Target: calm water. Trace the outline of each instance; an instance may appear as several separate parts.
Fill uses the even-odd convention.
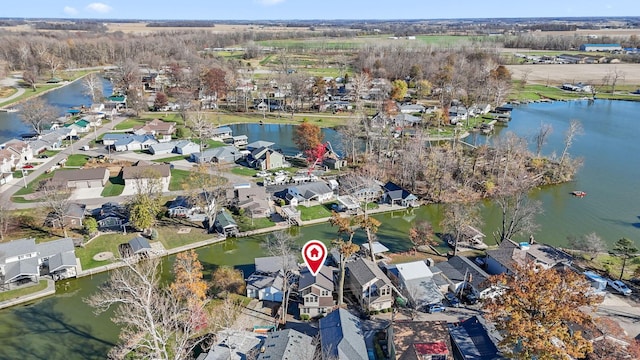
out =
[[[579,119],[584,127],[586,133],[575,141],[571,154],[585,158],[585,163],[575,182],[536,190],[530,195],[544,202],[545,214],[538,219],[543,227],[536,237],[539,241],[560,245],[564,244],[569,233],[579,235],[594,231],[601,235],[610,245],[623,235],[640,242],[640,179],[640,128],[637,115],[640,111],[640,103],[597,101],[592,105],[582,102],[534,104],[517,108],[513,113],[513,121],[503,131],[513,131],[521,135],[533,134],[541,121],[553,124],[554,132],[545,148],[547,154],[561,151],[563,134],[571,119]],[[101,359],[117,338],[118,329],[110,323],[108,314],[96,318],[82,301],[107,277],[103,274],[95,277],[69,281],[69,289],[37,303],[0,311],[0,358]],[[218,265],[234,265],[247,273],[251,271],[254,257],[263,256],[262,238],[245,238],[200,249],[198,253],[208,273]],[[379,239],[393,251],[402,251],[410,248],[407,234],[412,222],[418,219],[431,220],[437,226],[441,219],[441,206],[433,205],[407,212],[403,211],[380,215],[382,222],[378,235]],[[251,141],[262,139],[280,143],[285,151],[294,150],[290,142],[293,127],[272,125],[238,125],[233,127],[236,134],[246,133]],[[299,234],[301,242],[315,238],[328,242],[335,237],[335,229],[325,224],[291,230]],[[497,227],[499,218],[496,209],[487,203],[484,209],[485,221],[484,231],[490,235]],[[586,191],[588,195],[581,199],[572,197],[569,192],[576,189]],[[338,142],[329,136],[336,136],[335,132],[327,129],[325,136],[335,147]],[[357,232],[356,242],[364,242],[364,234]],[[168,272],[171,259],[167,259],[164,268]],[[478,137],[477,142],[486,142],[486,137]]]
[[[56,90],[43,95],[42,96],[49,104],[56,107],[59,111],[59,116],[62,116],[71,107],[84,105],[89,107],[92,103],[90,97],[81,94],[84,92],[82,79]],[[12,113],[0,112],[0,143],[3,143],[13,138],[16,138],[25,133],[33,132],[32,128],[21,121],[17,112]],[[103,78],[103,90],[104,94],[111,94],[112,90],[112,84]]]

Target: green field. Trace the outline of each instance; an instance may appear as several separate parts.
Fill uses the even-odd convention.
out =
[[[101,261],[96,261],[92,257],[101,252],[112,252],[115,258],[119,257],[118,245],[122,243],[126,243],[137,235],[134,234],[110,233],[108,234],[100,235],[89,243],[75,250],[76,255],[80,260],[83,270],[105,265],[109,264],[111,260]]]
[[[85,165],[90,158],[91,157],[86,155],[80,154],[73,154],[69,156],[68,157],[65,166],[70,167],[81,167]]]
[[[131,129],[136,126],[144,125],[145,124],[145,120],[137,119],[133,119],[129,118],[116,125],[115,124],[114,130],[124,130]]]
[[[124,181],[120,175],[114,177],[110,177],[101,194],[101,196],[106,197],[120,196],[123,191],[125,186]]]
[[[260,229],[267,228],[275,226],[274,222],[267,218],[260,218],[252,219],[247,216],[233,216],[239,226],[239,230],[242,232]]]
[[[323,218],[327,217],[331,217],[332,213],[329,209],[330,204],[320,204],[322,205],[317,205],[309,207],[303,206],[297,206],[301,213],[301,220],[305,221]]]
[[[253,177],[257,174],[258,170],[257,170],[242,166],[237,166],[233,168],[232,168],[230,172],[237,175],[249,177]]]
[[[196,224],[189,223],[188,221],[182,221],[182,227],[180,222],[175,225],[169,226],[162,226],[157,228],[160,241],[166,249],[170,249],[213,238],[215,235],[206,233],[204,229]],[[187,234],[178,234],[178,230],[182,228],[191,228],[191,231]]]
[[[28,184],[26,188],[24,186],[13,195],[20,196],[31,194],[36,191],[36,189],[42,180],[44,180],[53,177],[54,172],[48,173],[50,174],[44,173],[42,174]]]
[[[190,172],[186,170],[175,169],[171,169],[171,177],[169,186],[169,190],[172,191],[183,190],[183,184],[187,181],[190,174]]]
[[[3,301],[9,300],[23,296],[29,295],[37,292],[46,289],[47,285],[47,280],[40,280],[39,283],[32,286],[24,287],[12,290],[0,292],[0,302]]]
[[[152,162],[161,162],[159,163],[166,162],[178,161],[182,160],[189,159],[190,156],[188,155],[175,155],[177,156],[172,156],[164,158],[152,160]]]

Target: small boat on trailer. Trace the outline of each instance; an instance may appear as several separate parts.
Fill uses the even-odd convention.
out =
[[[576,191],[572,191],[571,194],[577,197],[581,197],[581,198],[586,196],[587,194],[587,193],[583,191],[575,190]]]

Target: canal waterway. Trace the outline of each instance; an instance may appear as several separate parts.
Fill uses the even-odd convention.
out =
[[[508,128],[499,128],[493,139],[510,130],[520,135],[533,135],[541,122],[552,124],[554,131],[544,149],[546,154],[561,153],[564,133],[571,119],[581,120],[586,133],[577,138],[569,152],[585,160],[575,182],[534,190],[530,196],[543,201],[545,212],[538,220],[542,228],[535,236],[539,241],[557,245],[565,245],[567,235],[580,235],[595,231],[610,245],[623,235],[640,242],[640,155],[640,128],[639,123],[640,103],[603,101],[599,100],[591,105],[585,101],[533,104],[517,107]],[[3,345],[0,351],[1,359],[39,358],[58,359],[102,359],[117,338],[118,328],[111,323],[107,314],[96,317],[82,299],[94,292],[108,275],[101,275],[59,283],[59,294],[35,303],[0,311],[0,337]],[[220,265],[236,266],[246,273],[252,271],[253,258],[265,255],[261,243],[265,237],[248,237],[198,249],[199,257],[208,273]],[[378,235],[379,240],[393,251],[409,250],[408,231],[414,221],[421,219],[432,221],[436,229],[441,219],[442,207],[437,204],[412,210],[376,215],[382,222]],[[291,138],[293,127],[287,126],[251,124],[234,126],[234,134],[246,133],[250,140],[269,140],[292,149]],[[329,242],[335,236],[335,229],[326,223],[292,230],[302,242],[313,238]],[[484,205],[485,233],[490,234],[498,228],[499,212],[487,201]],[[333,130],[325,130],[325,136],[335,147],[339,142]],[[570,194],[574,189],[588,192],[585,198],[574,198]],[[479,135],[467,141],[481,143],[492,139]],[[364,240],[364,233],[358,232],[355,241],[361,244]],[[172,257],[164,261],[164,270],[169,271]]]

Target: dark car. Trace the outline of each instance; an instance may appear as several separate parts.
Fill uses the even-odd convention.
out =
[[[447,300],[452,307],[460,307],[460,302],[456,296],[452,293],[447,293],[445,296]]]
[[[438,303],[439,304],[431,304],[426,306],[426,311],[429,313],[435,313],[442,312],[446,311],[446,309],[443,305]]]

